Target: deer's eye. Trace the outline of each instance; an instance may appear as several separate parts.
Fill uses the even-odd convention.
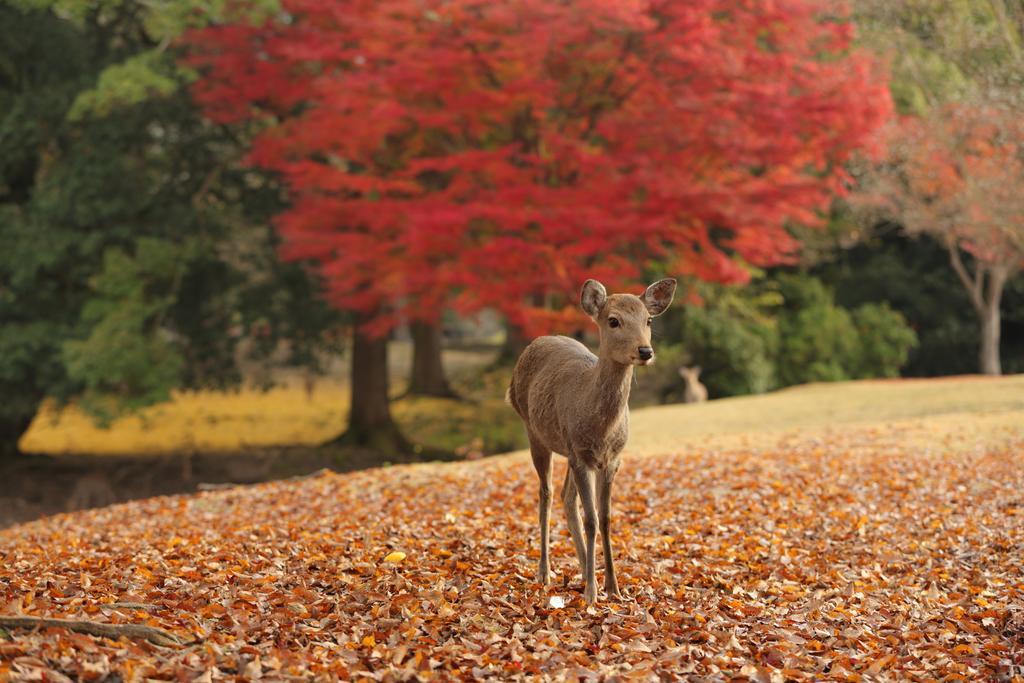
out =
[[[608,324],[610,328],[615,328],[619,327],[620,323],[618,319],[611,316],[608,320]]]

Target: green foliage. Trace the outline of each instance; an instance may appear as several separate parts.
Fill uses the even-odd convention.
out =
[[[701,300],[701,305],[689,304],[672,308],[656,324],[656,344],[658,359],[655,365],[640,378],[641,385],[651,383],[650,396],[640,393],[644,402],[682,400],[683,383],[677,371],[681,365],[700,365],[702,369],[701,379],[712,398],[765,392],[775,387],[777,382],[774,357],[777,344],[777,325],[771,311],[779,302],[778,294],[763,287],[763,282],[757,280],[751,286],[742,288],[696,283],[692,284]],[[679,347],[662,343],[660,339],[682,340]]]
[[[700,365],[702,369],[701,381],[708,389],[710,397],[762,393],[775,387],[777,379],[772,359],[773,350],[778,341],[774,321],[739,315],[727,306],[715,306],[707,308],[687,306],[685,310],[686,325],[683,342],[689,356],[686,365]]]
[[[95,86],[79,92],[67,116],[73,121],[86,116],[106,116],[117,108],[128,107],[156,98],[168,97],[178,92],[182,84],[193,79],[194,75],[190,69],[177,61],[175,51],[167,48],[188,29],[201,27],[210,22],[224,20],[229,13],[233,16],[243,13],[255,22],[279,10],[278,0],[251,0],[241,5],[225,0],[179,0],[155,2],[140,2],[136,0],[93,0],[87,3],[76,0],[20,0],[15,4],[36,9],[48,9],[91,32],[104,30],[141,32],[154,47],[141,50],[105,67],[99,74]]]
[[[856,378],[881,377],[899,377],[899,371],[906,363],[910,350],[918,345],[917,335],[907,324],[903,316],[885,303],[879,304],[865,304],[853,311],[852,321],[859,339],[859,351],[850,368],[852,376]]]
[[[45,396],[66,400],[80,395],[95,413],[107,416],[164,399],[173,387],[228,387],[239,380],[235,344],[258,326],[270,346],[301,327],[292,352],[300,364],[338,318],[316,299],[320,287],[298,264],[278,264],[275,239],[266,222],[280,204],[280,193],[273,181],[238,166],[239,140],[200,118],[186,91],[187,75],[177,69],[167,43],[185,27],[207,15],[190,11],[207,3],[144,3],[130,0],[84,3],[39,0],[0,5],[0,245],[0,396],[0,454],[10,452]]]
[[[777,281],[780,293],[785,301],[779,316],[779,341],[778,368],[780,380],[784,384],[895,376],[906,361],[909,352],[917,343],[916,335],[902,316],[885,304],[865,304],[852,311],[835,305],[833,291],[817,279],[806,275],[780,275]]]
[[[78,285],[77,259],[73,257],[75,238],[69,229],[53,229],[28,207],[35,197],[35,182],[49,163],[65,111],[84,76],[87,47],[81,36],[61,21],[46,14],[27,15],[0,4],[0,140],[0,262],[0,396],[0,454],[7,453],[35,413],[37,404],[48,394],[63,395],[70,389],[60,359],[61,340],[74,328],[82,298]],[[61,56],[46,46],[61,45]]]
[[[866,206],[861,220],[867,228],[887,228],[879,223],[879,197],[888,201],[885,213],[911,231],[935,234],[942,245],[951,234],[1003,255],[1005,248],[992,248],[990,236],[1016,224],[1014,207],[987,190],[992,170],[1011,166],[978,167],[976,156],[958,149],[956,141],[966,134],[962,126],[943,127],[954,123],[948,112],[986,111],[980,118],[982,129],[1020,118],[1024,88],[1024,0],[857,0],[853,4],[862,43],[890,57],[892,68],[891,91],[900,111],[920,118],[923,132],[941,149],[950,149],[955,168],[949,171],[962,178],[963,192],[943,192],[943,210],[929,196],[921,196],[922,187],[902,187],[904,178],[914,167],[900,162],[905,150],[897,141],[886,164],[866,167],[861,174],[862,201]],[[910,354],[906,372],[917,375],[937,375],[976,371],[981,328],[970,310],[972,306],[948,264],[948,255],[935,260],[933,245],[924,239],[898,251],[905,261],[892,267],[892,252],[876,240],[872,244],[882,252],[871,257],[859,252],[857,258],[874,258],[889,273],[888,288],[894,307],[905,315],[919,335],[920,349]],[[1002,350],[1006,371],[1020,359],[1021,329],[1013,322],[1014,296],[1004,295],[1003,310],[1009,314],[1004,318]],[[1003,212],[1014,216],[994,219],[995,230],[983,227],[973,236],[973,223]],[[866,268],[858,275],[873,282],[882,278]],[[998,186],[1013,187],[1013,182],[995,182]],[[1007,112],[1005,119],[993,112]],[[944,280],[941,290],[935,283]]]
[[[84,387],[81,405],[105,421],[122,411],[149,405],[169,398],[171,389],[179,385],[184,359],[161,323],[175,299],[175,290],[183,268],[184,249],[158,238],[142,238],[137,242],[135,252],[131,255],[118,248],[109,248],[104,255],[103,270],[91,280],[93,295],[82,308],[81,321],[88,334],[82,339],[69,339],[64,344],[63,355],[69,377]]]
[[[110,66],[101,72],[96,87],[79,93],[67,115],[72,120],[78,120],[85,116],[105,116],[111,113],[115,108],[135,105],[146,101],[153,97],[166,97],[175,93],[180,87],[180,82],[171,74],[164,73],[168,70],[167,61],[160,54],[150,51],[128,58],[124,62]]]
[[[857,352],[857,336],[850,315],[846,310],[835,306],[831,292],[818,280],[804,276],[782,275],[777,282],[785,303],[779,322],[779,354],[778,367],[780,380],[785,385],[819,381],[837,381],[851,378],[849,367]]]
[[[243,4],[231,0],[7,0],[7,4],[25,13],[47,11],[81,29],[107,28],[117,32],[127,27],[144,33],[150,42],[164,44],[177,38],[188,28],[204,26],[211,21],[222,21],[231,13],[232,18],[243,13],[254,21],[258,21],[281,9],[279,0],[247,0]]]
[[[865,304],[849,310],[836,304],[833,290],[817,277],[779,272],[774,274],[755,273],[754,281],[744,287],[697,284],[701,305],[689,304],[665,315],[660,337],[682,340],[681,345],[657,344],[658,362],[639,376],[635,405],[682,400],[683,383],[678,374],[679,365],[701,365],[701,379],[712,398],[765,392],[777,387],[809,382],[897,376],[918,339],[901,314],[886,304]]]
[[[1021,36],[1024,25],[1024,4],[1019,0],[857,0],[852,4],[862,43],[890,57],[893,74],[891,92],[900,112],[920,115],[936,104],[975,98],[1017,98],[1024,83],[1024,41]]]

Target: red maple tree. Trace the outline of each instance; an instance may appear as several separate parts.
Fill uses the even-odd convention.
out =
[[[292,204],[278,219],[286,256],[318,261],[336,305],[358,314],[355,373],[380,363],[353,396],[374,414],[352,415],[368,434],[388,422],[383,354],[374,339],[401,318],[433,320],[446,305],[465,312],[493,306],[532,335],[575,319],[576,289],[589,276],[619,287],[635,280],[647,264],[708,280],[740,282],[746,278],[745,264],[768,265],[788,259],[798,246],[786,230],[791,223],[816,224],[847,179],[842,164],[891,113],[886,81],[871,59],[851,49],[852,24],[825,0],[708,0],[647,2],[524,0],[285,0],[279,17],[256,26],[242,21],[190,34],[190,59],[203,73],[194,91],[212,119],[226,123],[257,121],[262,127],[252,144],[251,162],[281,174]]]

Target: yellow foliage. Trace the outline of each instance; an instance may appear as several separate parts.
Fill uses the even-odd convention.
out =
[[[171,401],[116,420],[107,428],[99,427],[89,416],[73,406],[58,412],[51,403],[43,406],[20,443],[23,451],[43,453],[141,454],[178,453],[192,451],[226,451],[252,447],[287,445],[318,445],[341,433],[345,427],[348,399],[345,387],[338,383],[320,383],[311,399],[300,386],[282,386],[266,391],[248,389],[235,392],[176,392]]]

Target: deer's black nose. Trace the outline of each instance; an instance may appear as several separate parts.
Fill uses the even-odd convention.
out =
[[[654,351],[652,347],[648,346],[642,346],[638,348],[639,359],[644,360],[650,360],[654,355]]]

